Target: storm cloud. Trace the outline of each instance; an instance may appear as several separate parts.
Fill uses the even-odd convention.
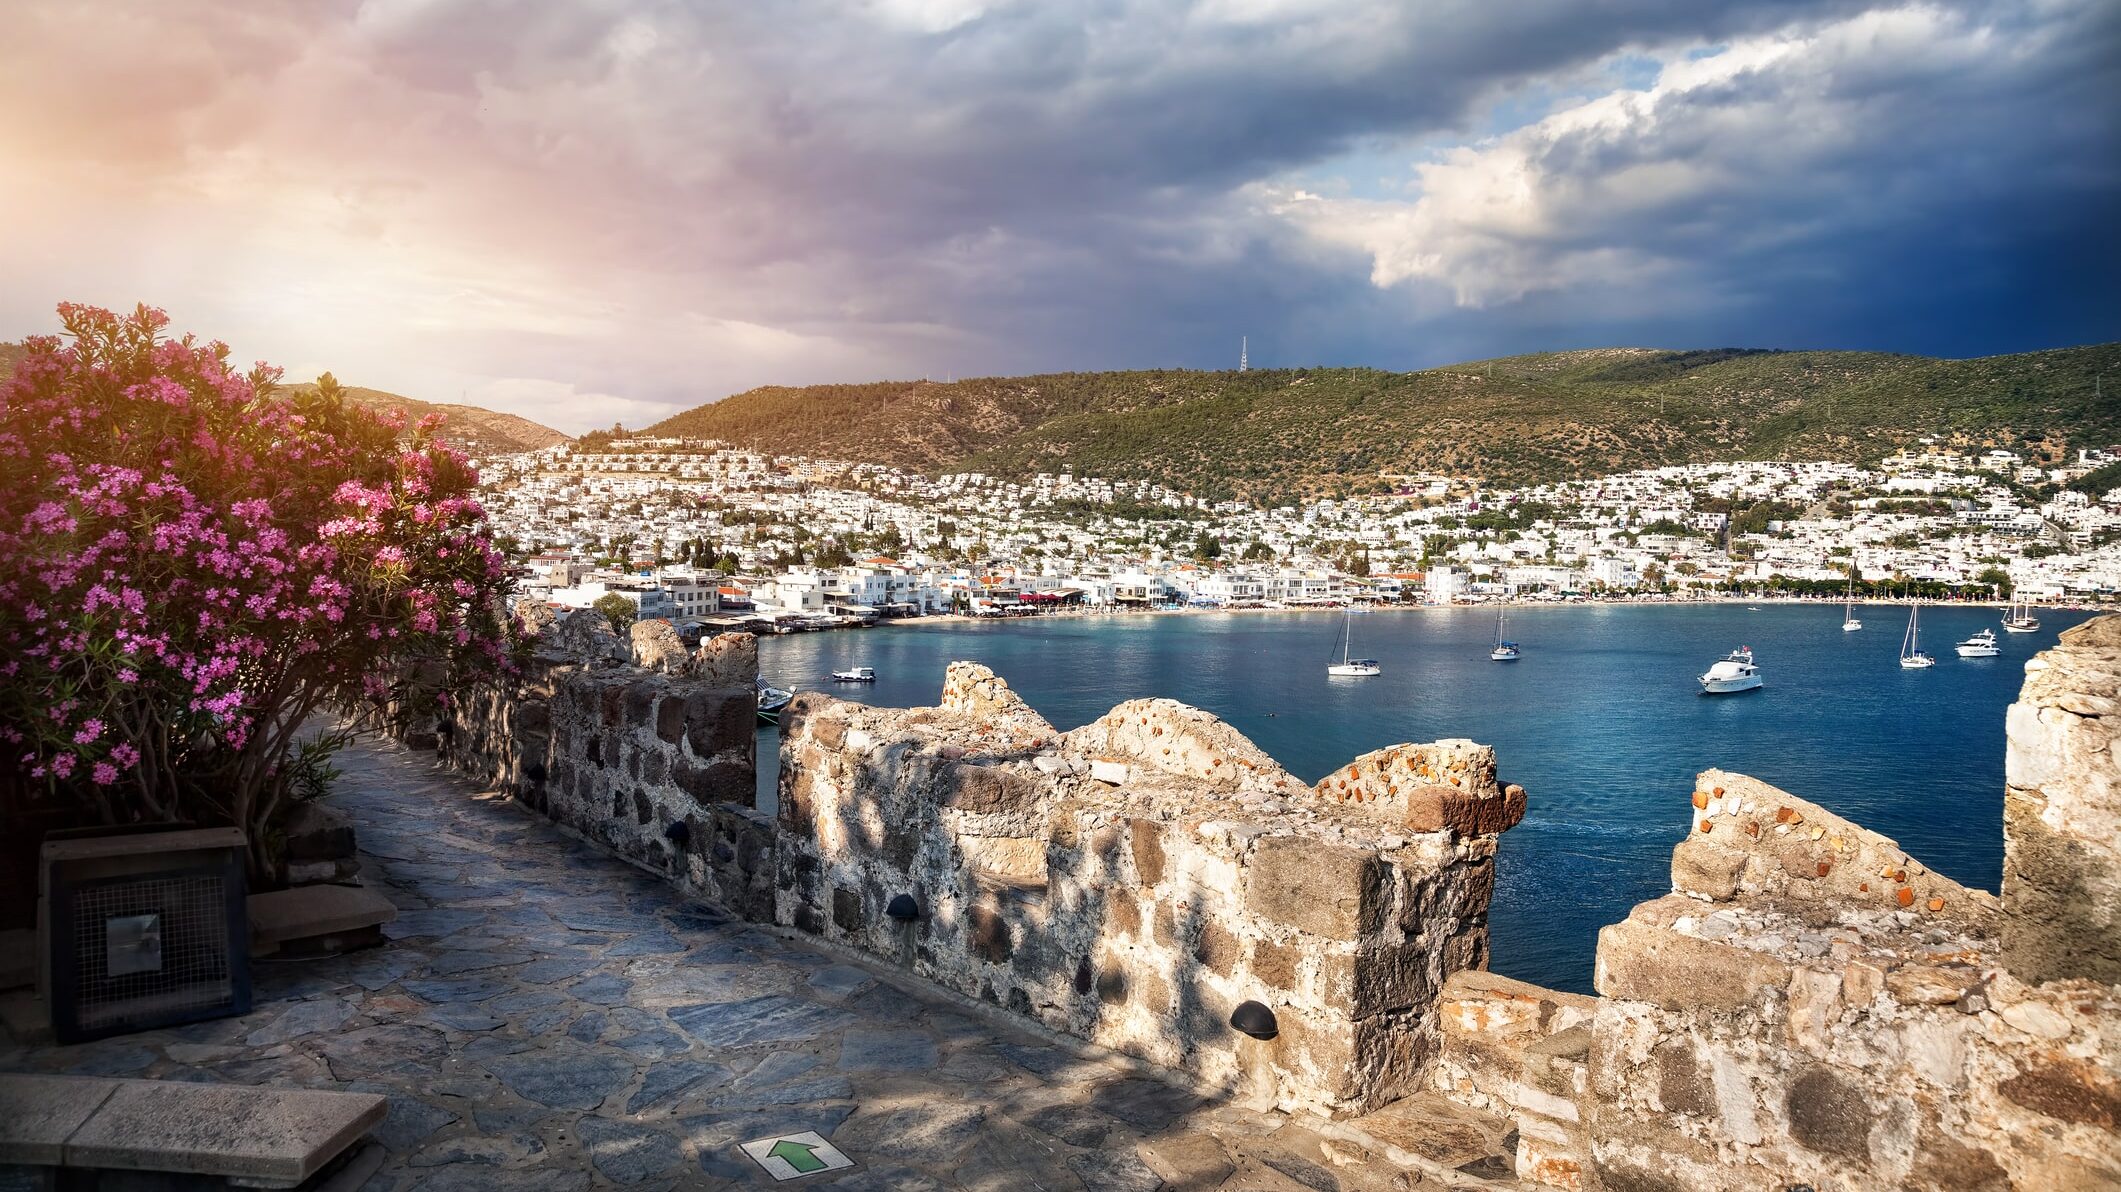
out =
[[[544,4],[451,0],[295,5],[183,2],[91,7],[33,0],[0,16],[1,337],[50,329],[54,301],[151,302],[250,355],[418,396],[507,408],[571,430],[652,417],[761,383],[1169,365],[1228,367],[1244,334],[1258,363],[1411,367],[1486,354],[1610,343],[1864,347],[1968,356],[2116,337],[2121,256],[2121,15],[2099,0],[1907,5],[1679,0],[1514,4],[1294,0]]]

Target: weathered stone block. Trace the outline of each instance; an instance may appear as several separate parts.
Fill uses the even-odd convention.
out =
[[[683,703],[686,742],[695,757],[705,758],[751,749],[756,730],[756,696],[752,691],[704,688],[687,691]]]
[[[749,767],[732,761],[717,761],[704,765],[680,763],[677,768],[677,784],[696,802],[704,806],[717,803],[752,804],[756,797],[755,772]]]
[[[1245,904],[1250,910],[1278,923],[1330,939],[1349,940],[1378,929],[1383,920],[1383,868],[1375,852],[1330,844],[1295,836],[1264,837],[1257,843],[1245,881]]]
[[[2121,1083],[2080,1060],[2059,1059],[2052,1062],[2036,1064],[1997,1085],[1998,1092],[2015,1104],[2060,1121],[2091,1126],[2107,1131],[2121,1130]]]
[[[1198,939],[1193,950],[1194,959],[1211,971],[1222,977],[1232,977],[1243,958],[1244,950],[1239,940],[1226,928],[1212,918],[1203,921]]]
[[[832,894],[832,915],[835,925],[845,932],[856,933],[862,929],[864,921],[862,897],[860,891],[836,886]]]
[[[1014,943],[1008,921],[998,910],[990,906],[973,906],[967,913],[967,939],[972,952],[980,958],[995,963],[1007,963],[1014,951]]]
[[[656,709],[655,728],[658,738],[667,744],[676,744],[683,736],[686,718],[685,699],[675,695],[669,695],[660,700]]]
[[[937,780],[943,793],[942,805],[968,812],[983,814],[1027,814],[1038,810],[1043,794],[1040,784],[1027,776],[1001,766],[960,763],[946,766]]]
[[[1686,936],[1666,928],[1651,926],[1633,919],[1600,930],[1595,969],[1595,988],[1606,997],[1649,1002],[1670,1009],[1694,1008],[1732,1010],[1752,1002],[1766,990],[1783,988],[1789,981],[1789,967],[1774,957],[1735,946]]]
[[[1513,787],[1499,794],[1486,794],[1440,785],[1424,785],[1409,791],[1406,796],[1405,827],[1414,832],[1450,831],[1462,836],[1486,835],[1506,830],[1522,820],[1526,807],[1526,797],[1521,788]]]
[[[336,809],[315,800],[302,800],[295,803],[285,822],[285,856],[291,862],[333,862],[354,857],[357,851],[355,828],[351,820]]]
[[[1127,826],[1129,842],[1139,884],[1145,888],[1155,886],[1162,881],[1165,868],[1165,856],[1163,842],[1163,825],[1157,821],[1137,818],[1129,820]]]
[[[1869,1159],[1869,1137],[1874,1118],[1867,1093],[1856,1078],[1843,1076],[1821,1066],[1804,1071],[1789,1087],[1785,1100],[1785,1109],[1792,1138],[1813,1151],[1858,1161]]]

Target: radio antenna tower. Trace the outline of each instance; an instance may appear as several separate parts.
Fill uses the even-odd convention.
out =
[[[1241,346],[1239,370],[1241,373],[1249,370],[1248,353],[1248,337],[1241,337]]]

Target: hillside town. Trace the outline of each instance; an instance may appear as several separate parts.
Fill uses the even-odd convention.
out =
[[[2099,498],[2074,485],[2115,460],[2097,449],[2048,467],[2005,450],[1973,455],[1928,443],[1865,467],[1841,463],[1753,461],[1670,467],[1502,492],[1466,479],[1421,474],[1383,477],[1379,493],[1273,508],[1200,500],[1161,486],[1058,473],[1020,482],[969,472],[930,477],[868,464],[767,455],[712,441],[619,439],[586,447],[567,445],[489,460],[484,487],[489,512],[529,561],[520,587],[561,607],[587,607],[612,596],[683,627],[815,628],[930,615],[1012,616],[1072,609],[1295,608],[1370,602],[1454,603],[1499,600],[1682,600],[1733,596],[1877,594],[2081,601],[2109,596],[2121,583],[2121,487]]]

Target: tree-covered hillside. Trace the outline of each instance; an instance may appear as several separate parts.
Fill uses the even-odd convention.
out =
[[[1233,372],[1149,371],[758,389],[690,410],[649,428],[651,433],[717,438],[764,450],[877,462],[928,471],[971,469],[1009,476],[1068,469],[1116,479],[1154,479],[1197,494],[1265,499],[1369,487],[1381,472],[1440,472],[1511,485],[1675,463],[1742,458],[1869,459],[1930,434],[1967,446],[2102,445],[2121,440],[2121,391],[2094,402],[2095,375],[2121,366],[2121,343],[1960,361],[1864,352],[1606,349],[1510,357],[1411,373],[1335,368]]]

